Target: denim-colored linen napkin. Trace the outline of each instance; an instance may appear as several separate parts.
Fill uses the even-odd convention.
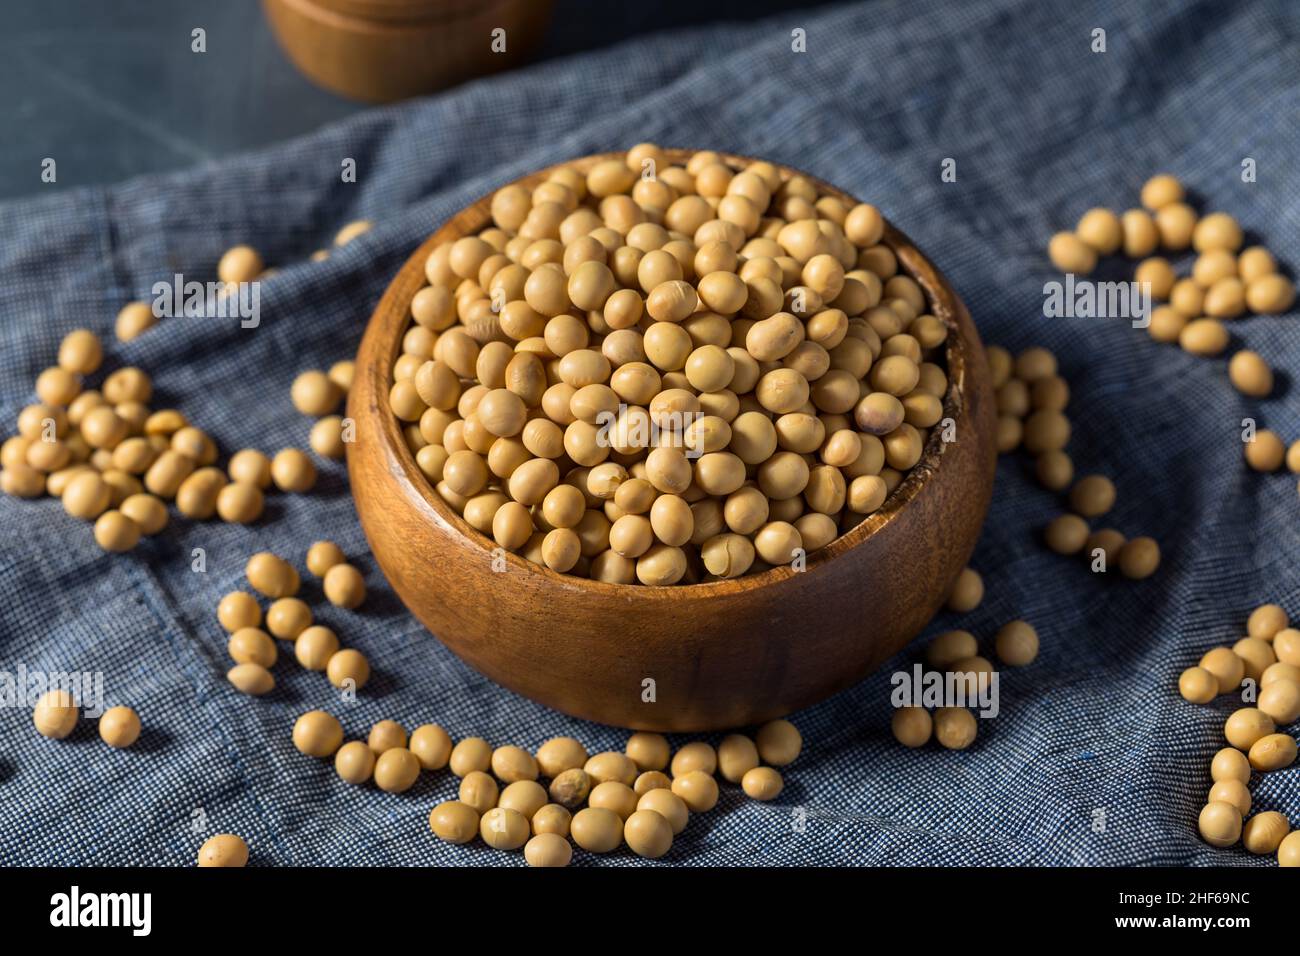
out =
[[[1037,484],[1024,455],[1001,458],[993,508],[974,559],[989,592],[975,613],[939,617],[929,629],[970,628],[989,656],[996,627],[1019,616],[1036,624],[1043,644],[1036,663],[1002,673],[1001,708],[968,751],[904,750],[889,735],[889,673],[919,660],[920,641],[859,686],[793,716],[807,743],[776,803],[759,805],[728,786],[716,811],[692,822],[663,862],[674,864],[1264,864],[1241,849],[1213,850],[1195,832],[1229,700],[1197,708],[1176,695],[1177,674],[1213,645],[1236,641],[1253,606],[1275,600],[1300,617],[1300,508],[1294,476],[1248,472],[1238,439],[1243,417],[1300,438],[1293,372],[1300,359],[1296,314],[1234,322],[1233,339],[1261,353],[1281,373],[1274,397],[1251,401],[1230,388],[1225,363],[1158,344],[1122,319],[1043,318],[1047,238],[1093,205],[1136,206],[1139,185],[1156,170],[1180,175],[1205,209],[1226,209],[1292,266],[1300,256],[1299,9],[1283,0],[1237,4],[1010,0],[921,4],[892,0],[650,37],[467,85],[438,97],[373,112],[268,151],[175,174],[0,206],[0,417],[8,431],[67,330],[90,326],[110,341],[108,367],[137,364],[155,376],[155,407],[179,407],[224,449],[304,446],[310,423],[289,404],[296,373],[351,356],[383,287],[417,244],[455,210],[526,171],[573,156],[647,141],[764,156],[802,168],[878,205],[929,253],[967,302],[987,343],[1054,348],[1071,387],[1072,453],[1080,473],[1106,472],[1120,491],[1107,525],[1160,540],[1165,560],[1156,577],[1135,584],[1046,551],[1040,530],[1064,505]],[[321,480],[310,495],[269,497],[266,518],[252,527],[180,520],[127,555],[106,555],[57,501],[0,498],[0,670],[100,671],[107,704],[132,704],[146,726],[138,746],[119,752],[102,745],[90,720],[63,742],[38,737],[24,706],[0,707],[0,863],[190,864],[207,833],[237,832],[250,842],[253,864],[522,864],[521,855],[441,843],[428,832],[427,812],[457,789],[449,773],[426,774],[403,796],[342,784],[329,763],[299,755],[289,740],[294,717],[317,706],[339,713],[351,739],[382,717],[535,748],[550,735],[574,734],[593,751],[622,747],[625,733],[573,720],[502,689],[463,665],[404,610],[367,554],[341,463],[320,461]],[[316,538],[335,539],[366,573],[371,596],[356,613],[329,607],[310,577],[303,586],[320,619],[369,656],[376,674],[355,705],[343,706],[322,676],[284,662],[271,697],[247,699],[227,684],[226,638],[214,614],[220,596],[242,586],[247,555],[268,548],[297,560]],[[258,328],[230,319],[173,317],[125,346],[111,339],[115,311],[175,274],[210,281],[223,249],[252,242],[279,273],[262,283]],[[1280,810],[1300,825],[1300,767],[1252,780],[1255,808]],[[348,220],[365,217],[377,226],[321,263],[308,260]],[[611,866],[640,862],[623,851],[598,860]],[[357,182],[340,181],[344,160],[356,160]],[[793,30],[804,30],[806,52],[792,51]]]

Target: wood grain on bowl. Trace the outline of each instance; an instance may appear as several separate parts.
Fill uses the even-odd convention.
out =
[[[703,731],[747,725],[789,713],[856,683],[909,642],[933,616],[975,546],[991,497],[996,457],[993,397],[983,350],[969,313],[944,278],[907,236],[889,225],[883,240],[927,294],[933,314],[949,326],[946,363],[950,386],[943,406],[956,440],[945,443],[936,428],[920,460],[879,511],[824,548],[809,555],[805,571],[782,567],[738,579],[672,587],[615,585],[558,573],[496,548],[451,509],[422,475],[386,402],[413,296],[426,282],[423,262],[438,244],[478,232],[490,221],[488,196],[454,216],[413,254],[390,285],[369,324],[360,348],[347,414],[356,421],[356,441],[348,446],[349,473],[359,516],[377,562],[398,595],[424,624],[467,663],[506,687],[567,713],[607,724],[657,731]],[[603,154],[565,163],[583,169],[619,154]],[[858,200],[810,176],[826,192],[853,206]],[[528,188],[544,180],[547,169],[519,180]],[[673,162],[685,161],[688,151],[669,150]],[[752,160],[725,156],[736,167]]]

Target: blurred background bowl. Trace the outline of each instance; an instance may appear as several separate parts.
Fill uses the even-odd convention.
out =
[[[368,102],[386,102],[432,92],[465,79],[510,68],[528,55],[544,35],[552,13],[552,0],[262,0],[266,16],[279,43],[298,69],[319,85],[347,97]],[[492,49],[495,30],[503,31],[497,44],[501,52]]]

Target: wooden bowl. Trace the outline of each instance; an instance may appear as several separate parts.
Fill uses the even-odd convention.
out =
[[[349,473],[359,516],[378,565],[414,615],[467,663],[504,686],[571,715],[623,727],[666,732],[705,731],[755,724],[812,704],[862,679],[911,640],[934,615],[973,550],[991,497],[996,459],[993,393],[982,347],[968,312],[942,275],[902,232],[887,226],[883,241],[929,296],[932,313],[948,325],[947,369],[950,383],[943,410],[955,440],[945,443],[936,427],[921,459],[879,511],[809,558],[803,572],[784,566],[734,580],[665,587],[608,584],[554,572],[496,548],[449,507],[421,473],[386,402],[413,295],[425,284],[424,261],[437,244],[476,233],[489,221],[489,196],[453,217],[408,259],[383,296],[362,340],[347,412],[356,422],[356,440],[348,446]],[[619,154],[604,154],[567,163],[583,168]],[[549,169],[519,180],[528,189],[542,181]],[[852,206],[858,200],[808,177]],[[668,151],[675,162],[684,162],[687,151]],[[749,161],[727,156],[734,166]]]
[[[431,92],[460,81],[517,66],[541,40],[551,19],[553,0],[263,0],[264,13],[281,47],[302,73],[323,88],[350,98],[370,102],[386,102]],[[495,53],[491,46],[494,29],[505,30],[505,51]]]

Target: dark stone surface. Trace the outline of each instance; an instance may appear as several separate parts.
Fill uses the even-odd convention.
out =
[[[300,134],[365,107],[311,86],[282,55],[255,0],[5,0],[0,38],[0,129],[0,199],[25,196],[48,190],[116,181],[139,174],[180,168]],[[723,20],[746,19],[807,5],[791,0],[624,2],[557,1],[555,18],[539,53],[540,58],[563,56],[616,42],[634,34]],[[41,163],[48,156],[57,160],[57,183],[41,182]],[[207,53],[191,52],[191,29],[206,29]]]

